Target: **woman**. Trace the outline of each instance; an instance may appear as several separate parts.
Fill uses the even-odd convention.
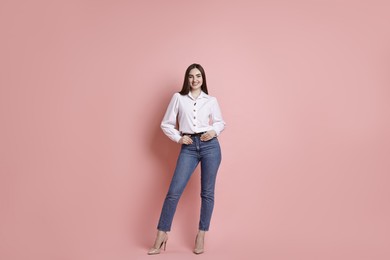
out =
[[[161,124],[162,131],[172,140],[182,145],[181,149],[167,195],[164,202],[157,228],[158,230],[156,239],[154,245],[148,252],[148,254],[159,254],[162,247],[165,249],[168,238],[167,232],[171,230],[172,221],[174,216],[179,199],[182,194],[187,183],[199,162],[201,163],[201,204],[199,230],[195,240],[195,247],[193,253],[200,254],[204,252],[204,242],[205,232],[209,230],[210,221],[214,205],[214,191],[217,172],[221,161],[221,153],[219,143],[216,137],[222,132],[225,126],[216,98],[208,95],[205,72],[201,65],[197,64],[192,64],[187,68],[182,89],[180,92],[173,95]],[[178,119],[179,130],[175,128]]]

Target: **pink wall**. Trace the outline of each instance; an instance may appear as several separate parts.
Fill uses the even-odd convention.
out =
[[[206,70],[210,94],[217,96],[228,126],[220,138],[223,154],[223,161],[218,177],[215,212],[203,259],[329,259],[389,259],[390,223],[389,189],[390,157],[390,52],[389,1],[364,1],[216,1],[126,1],[112,0],[44,1],[21,1],[1,0],[0,11],[0,259],[78,260],[93,259],[149,259],[145,252],[153,242],[158,217],[174,166],[179,147],[164,136],[158,126],[172,94],[180,89],[186,67],[193,62],[201,63]],[[163,259],[189,259],[197,227],[199,211],[199,177],[194,175],[178,207],[166,253],[159,256]]]

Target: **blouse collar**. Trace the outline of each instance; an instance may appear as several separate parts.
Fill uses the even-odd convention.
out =
[[[204,92],[202,90],[200,94],[197,98],[197,99],[206,98],[210,97]],[[191,92],[189,92],[188,95],[192,100],[195,100],[195,98],[193,97]]]

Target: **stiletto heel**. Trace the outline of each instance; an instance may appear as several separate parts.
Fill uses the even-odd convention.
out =
[[[166,251],[166,247],[167,241],[169,239],[165,239],[167,240],[164,242],[164,251]]]
[[[168,238],[168,234],[165,232],[163,232],[164,236],[161,242],[161,237],[159,237],[159,233],[157,236],[154,247],[153,247],[148,251],[148,255],[152,255],[159,254],[162,248],[163,248],[165,252],[166,248],[166,246]]]

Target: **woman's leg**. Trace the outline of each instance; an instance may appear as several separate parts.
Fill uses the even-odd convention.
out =
[[[164,202],[157,229],[161,231],[170,231],[173,219],[176,209],[179,200],[191,176],[199,162],[199,159],[197,153],[192,152],[191,145],[183,145],[177,162],[175,171],[173,176],[171,182],[169,189]]]
[[[204,231],[208,231],[214,206],[214,193],[217,173],[219,166],[221,162],[221,152],[218,140],[216,138],[206,142],[202,142],[201,145],[201,209],[199,226],[199,230]]]

